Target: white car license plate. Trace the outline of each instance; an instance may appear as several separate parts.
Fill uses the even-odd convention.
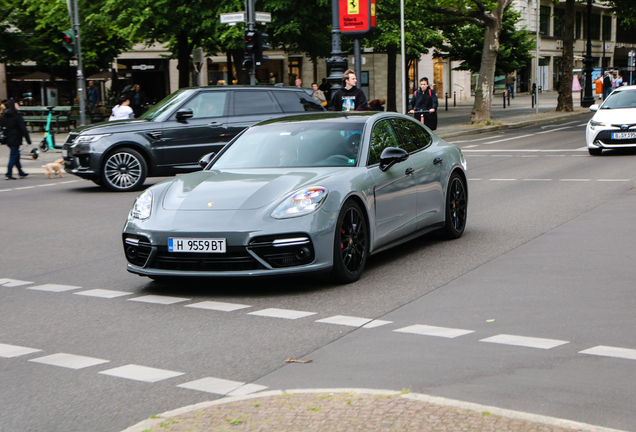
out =
[[[61,152],[62,158],[66,158],[68,154],[68,151],[66,150],[62,150]]]
[[[212,253],[226,253],[226,240],[221,238],[168,238],[168,246],[169,252],[189,252]]]
[[[620,133],[611,133],[612,139],[632,139],[636,138],[636,132],[624,132]]]

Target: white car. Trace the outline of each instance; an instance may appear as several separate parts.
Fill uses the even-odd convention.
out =
[[[601,155],[604,148],[605,149],[636,148],[636,86],[624,86],[618,88],[611,93],[600,106],[596,104],[589,107],[596,113],[589,122],[586,129],[586,141],[588,149],[590,155],[597,156]]]

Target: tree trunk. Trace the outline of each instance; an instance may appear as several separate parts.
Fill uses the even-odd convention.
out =
[[[188,35],[186,31],[180,31],[177,36],[177,53],[178,63],[177,67],[179,72],[179,88],[187,87],[190,86],[190,57]]]
[[[499,40],[502,24],[503,11],[496,16],[492,15],[488,21],[485,29],[483,51],[479,75],[475,92],[475,99],[471,115],[471,124],[484,123],[492,119],[492,103],[494,88],[494,82],[497,58],[500,46]]]
[[[386,102],[387,107],[386,110],[389,111],[396,112],[396,75],[397,53],[397,47],[393,46],[389,46],[387,49],[387,104]]]
[[[572,93],[573,75],[572,71],[573,67],[574,43],[574,0],[566,0],[565,7],[565,11],[563,19],[563,53],[561,67],[562,65],[563,74],[559,89],[556,111],[572,112],[573,108]]]

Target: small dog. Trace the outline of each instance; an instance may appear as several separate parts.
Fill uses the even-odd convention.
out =
[[[52,179],[52,174],[57,174],[60,178],[64,178],[63,177],[62,173],[65,172],[63,168],[64,166],[64,159],[59,159],[52,162],[41,166],[46,170],[45,174],[47,178]]]

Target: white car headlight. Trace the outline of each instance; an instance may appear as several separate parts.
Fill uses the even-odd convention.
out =
[[[611,125],[606,123],[592,120],[590,122],[590,126],[594,131],[595,127],[606,127]]]
[[[75,144],[85,144],[92,143],[104,137],[110,136],[112,134],[101,134],[99,135],[79,135],[74,141]]]
[[[146,190],[136,200],[132,210],[132,217],[143,220],[149,218],[151,214],[152,203],[153,195],[151,190]]]
[[[312,186],[296,192],[290,197],[284,201],[272,212],[271,217],[275,219],[282,219],[303,216],[313,212],[321,206],[327,196],[328,192],[326,188],[318,186]]]

